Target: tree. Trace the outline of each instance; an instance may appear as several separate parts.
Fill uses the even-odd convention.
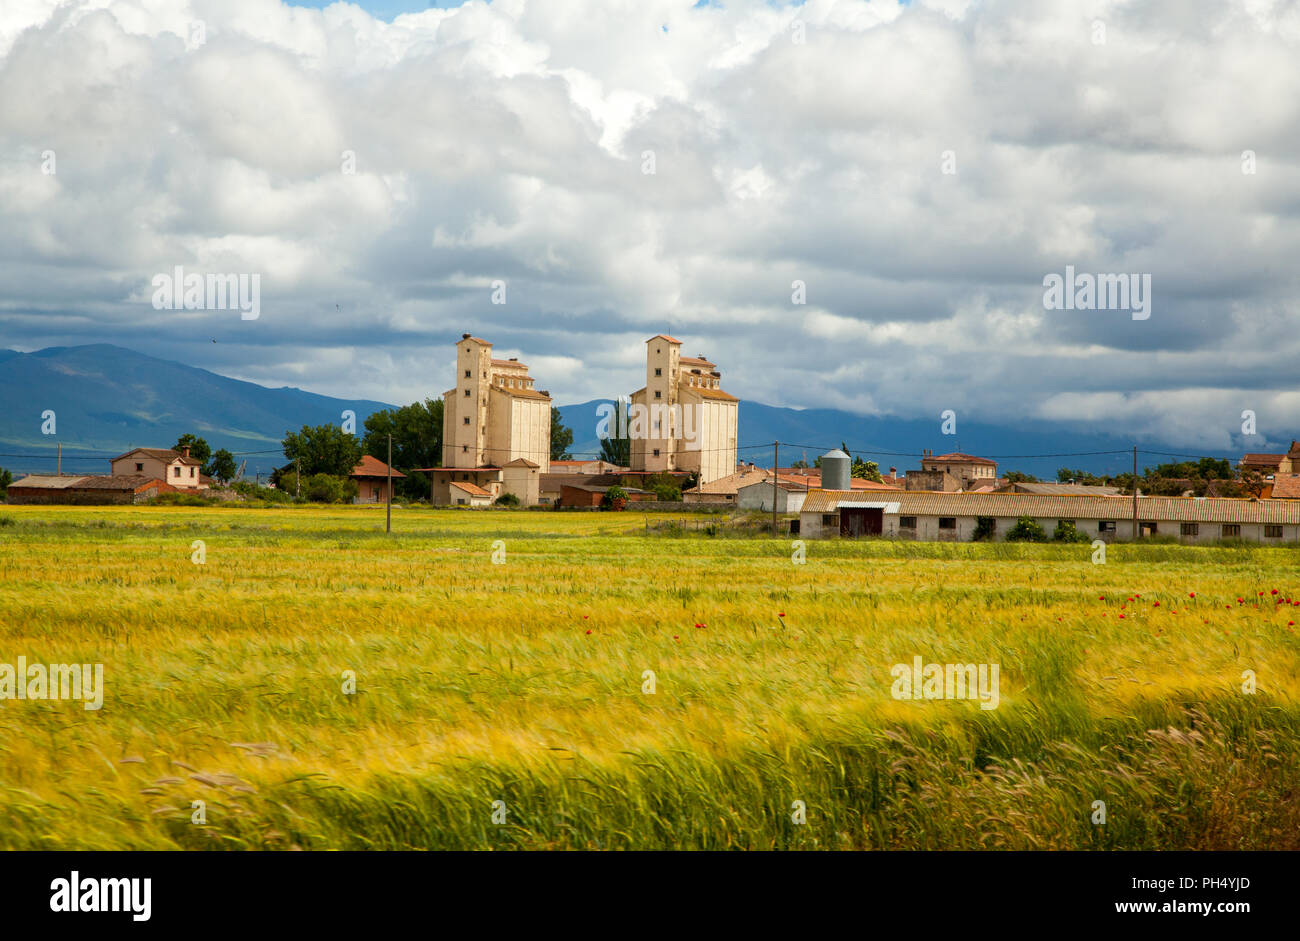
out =
[[[1249,469],[1242,472],[1241,477],[1241,488],[1252,497],[1259,499],[1266,485],[1266,482],[1263,476],[1259,471],[1253,469]]]
[[[292,461],[300,462],[298,469],[304,478],[320,474],[326,474],[342,478],[351,474],[363,455],[362,442],[355,436],[345,432],[338,426],[327,424],[313,427],[304,425],[299,433],[287,432],[282,444],[285,455]]]
[[[671,475],[664,472],[650,476],[646,481],[645,488],[655,492],[658,500],[665,502],[678,502],[682,500],[681,490],[676,479]]]
[[[237,465],[231,452],[223,448],[215,452],[210,463],[209,475],[223,483],[227,483],[234,478],[237,472]]]
[[[552,407],[551,412],[551,428],[550,459],[555,461],[571,459],[567,449],[573,444],[573,431],[562,423],[563,417],[559,409]]]
[[[363,443],[364,452],[386,463],[388,459],[388,435],[392,434],[392,466],[406,474],[405,478],[395,480],[395,490],[412,499],[428,498],[430,491],[429,481],[423,474],[413,473],[413,468],[441,466],[441,449],[443,430],[444,404],[442,400],[430,398],[401,408],[374,412],[364,422],[365,432]]]
[[[7,490],[13,481],[13,475],[8,469],[0,468],[0,499],[7,497]]]
[[[517,507],[521,504],[518,496],[512,493],[504,492],[494,500],[494,505],[512,507]]]
[[[790,465],[792,469],[806,469],[810,466],[805,460],[799,460],[794,462]]]
[[[209,461],[212,455],[212,451],[208,443],[202,438],[189,433],[181,435],[173,449],[179,452],[183,452],[184,448],[189,447],[191,458],[200,462],[202,466],[200,472],[209,476],[213,476],[208,466]]]
[[[600,458],[619,467],[628,467],[631,463],[631,444],[630,437],[620,438],[612,436],[600,439]],[[615,419],[611,422],[616,430],[620,426],[627,430],[628,424],[626,417],[626,404],[621,401],[615,404],[616,412]]]
[[[1017,471],[1008,471],[1001,476],[1009,483],[1038,483],[1041,481],[1036,476]]]
[[[851,476],[855,478],[871,480],[877,482],[883,483],[883,479],[876,462],[866,461],[860,458],[854,458],[852,462],[851,472]]]

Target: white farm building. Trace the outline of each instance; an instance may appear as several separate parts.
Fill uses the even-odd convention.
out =
[[[1083,536],[1107,541],[1133,539],[1133,497],[1005,493],[877,492],[814,490],[808,494],[800,510],[800,535],[807,538],[877,536],[934,541],[970,541],[982,518],[996,540],[1001,541],[1021,516],[1033,518],[1050,537],[1061,520],[1071,521]],[[1137,518],[1140,536],[1173,536],[1190,543],[1229,539],[1279,543],[1300,541],[1300,501],[1140,496],[1137,500]]]

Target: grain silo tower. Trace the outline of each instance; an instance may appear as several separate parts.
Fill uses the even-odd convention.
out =
[[[842,450],[835,449],[821,457],[821,489],[846,491],[850,490],[851,457]]]

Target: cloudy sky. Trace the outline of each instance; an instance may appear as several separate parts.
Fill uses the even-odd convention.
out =
[[[760,402],[934,418],[949,407],[970,421],[1083,420],[1208,448],[1263,445],[1241,436],[1241,411],[1252,408],[1271,442],[1300,436],[1300,6],[1289,0],[958,0],[699,3],[692,0],[523,0],[285,4],[275,0],[2,0],[0,17],[0,346],[23,350],[106,341],[257,382],[403,403],[451,386],[453,343],[467,330],[494,341],[499,356],[519,356],[562,404],[631,391],[644,383],[644,339],[662,330],[718,362],[730,392]],[[257,321],[227,310],[154,310],[152,277],[180,265],[188,271],[260,274],[262,297]],[[1150,274],[1153,290],[1149,320],[1122,310],[1045,310],[1043,278],[1069,264],[1079,272]],[[505,282],[506,304],[492,304],[493,281]],[[806,304],[792,302],[794,281],[806,285]]]

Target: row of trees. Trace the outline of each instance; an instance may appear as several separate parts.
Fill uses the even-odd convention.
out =
[[[284,453],[290,463],[272,474],[272,481],[278,488],[296,492],[298,482],[295,473],[301,473],[304,497],[311,481],[313,492],[326,497],[333,492],[325,482],[315,479],[324,476],[352,483],[348,476],[366,454],[388,463],[389,459],[389,438],[391,434],[391,465],[406,476],[395,480],[394,492],[411,499],[426,499],[431,491],[428,476],[413,469],[440,467],[444,419],[444,402],[440,399],[429,398],[400,408],[373,412],[364,422],[364,435],[351,435],[336,425],[303,426],[299,432],[287,432],[282,442]],[[573,442],[573,431],[564,425],[559,410],[552,407],[550,456],[553,461],[569,459],[568,449]]]

